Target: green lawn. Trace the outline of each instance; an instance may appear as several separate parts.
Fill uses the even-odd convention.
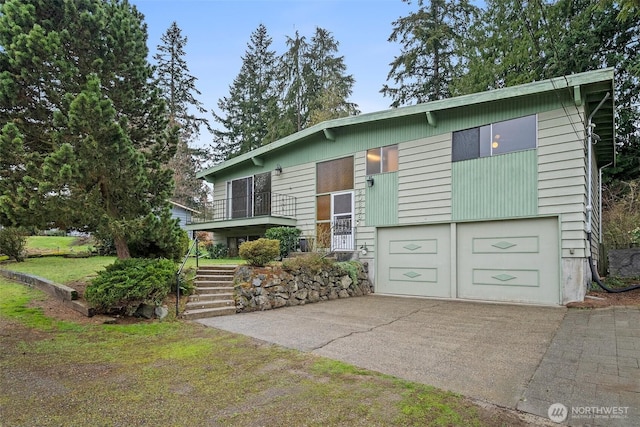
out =
[[[89,251],[92,245],[88,244],[78,244],[81,240],[77,237],[63,236],[27,236],[26,248],[28,253],[35,254],[63,254],[83,252]]]
[[[80,258],[47,257],[37,258],[27,258],[24,262],[7,264],[2,267],[9,270],[27,273],[46,278],[60,284],[64,284],[85,279],[89,277],[95,276],[96,273],[115,261],[116,257],[98,257]]]
[[[513,415],[502,410],[479,407],[462,397],[427,386],[404,381],[327,359],[265,343],[186,321],[150,321],[125,325],[81,324],[51,320],[40,308],[30,308],[30,301],[45,298],[42,292],[0,278],[0,328],[3,332],[0,353],[0,409],[2,425],[75,426],[97,425],[104,426],[122,425],[191,426],[209,425],[320,426],[467,426],[524,425]],[[86,259],[45,258],[9,265],[61,282],[89,276],[114,259],[97,257]]]

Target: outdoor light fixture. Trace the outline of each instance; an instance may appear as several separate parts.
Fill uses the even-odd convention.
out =
[[[369,187],[373,187],[374,183],[374,178],[372,176],[368,176],[366,179],[367,185]]]
[[[280,164],[277,164],[276,169],[275,167],[275,172],[276,176],[280,176],[282,172],[282,168]]]
[[[368,252],[368,249],[366,243],[364,245],[360,247],[362,256],[366,256]]]

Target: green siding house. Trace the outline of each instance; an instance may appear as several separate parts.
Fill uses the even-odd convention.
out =
[[[233,251],[242,241],[259,237],[271,226],[295,226],[302,230],[305,246],[340,252],[369,263],[369,270],[376,292],[383,294],[556,305],[583,300],[590,277],[589,256],[597,263],[597,245],[601,228],[598,213],[599,171],[615,161],[614,126],[613,69],[604,69],[480,93],[324,122],[198,173],[200,178],[214,184],[214,205],[190,223],[188,229],[210,231]]]

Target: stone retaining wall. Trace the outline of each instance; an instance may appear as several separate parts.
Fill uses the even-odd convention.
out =
[[[360,265],[356,282],[338,266],[333,266],[317,273],[304,269],[293,271],[288,271],[278,267],[262,267],[240,266],[235,274],[234,283],[234,296],[237,312],[244,312],[271,309],[286,306],[302,305],[319,301],[365,295],[372,293],[372,287],[369,281],[365,265]]]
[[[640,276],[640,248],[631,248],[627,249],[612,249],[608,251],[609,275],[617,277],[636,277]]]

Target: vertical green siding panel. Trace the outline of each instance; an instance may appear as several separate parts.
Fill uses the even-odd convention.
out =
[[[397,172],[386,173],[373,175],[374,181],[374,186],[366,188],[365,220],[367,226],[393,225],[398,224],[398,176]]]
[[[537,215],[538,189],[537,150],[529,150],[520,152],[452,163],[452,216],[454,221],[517,217]]]

